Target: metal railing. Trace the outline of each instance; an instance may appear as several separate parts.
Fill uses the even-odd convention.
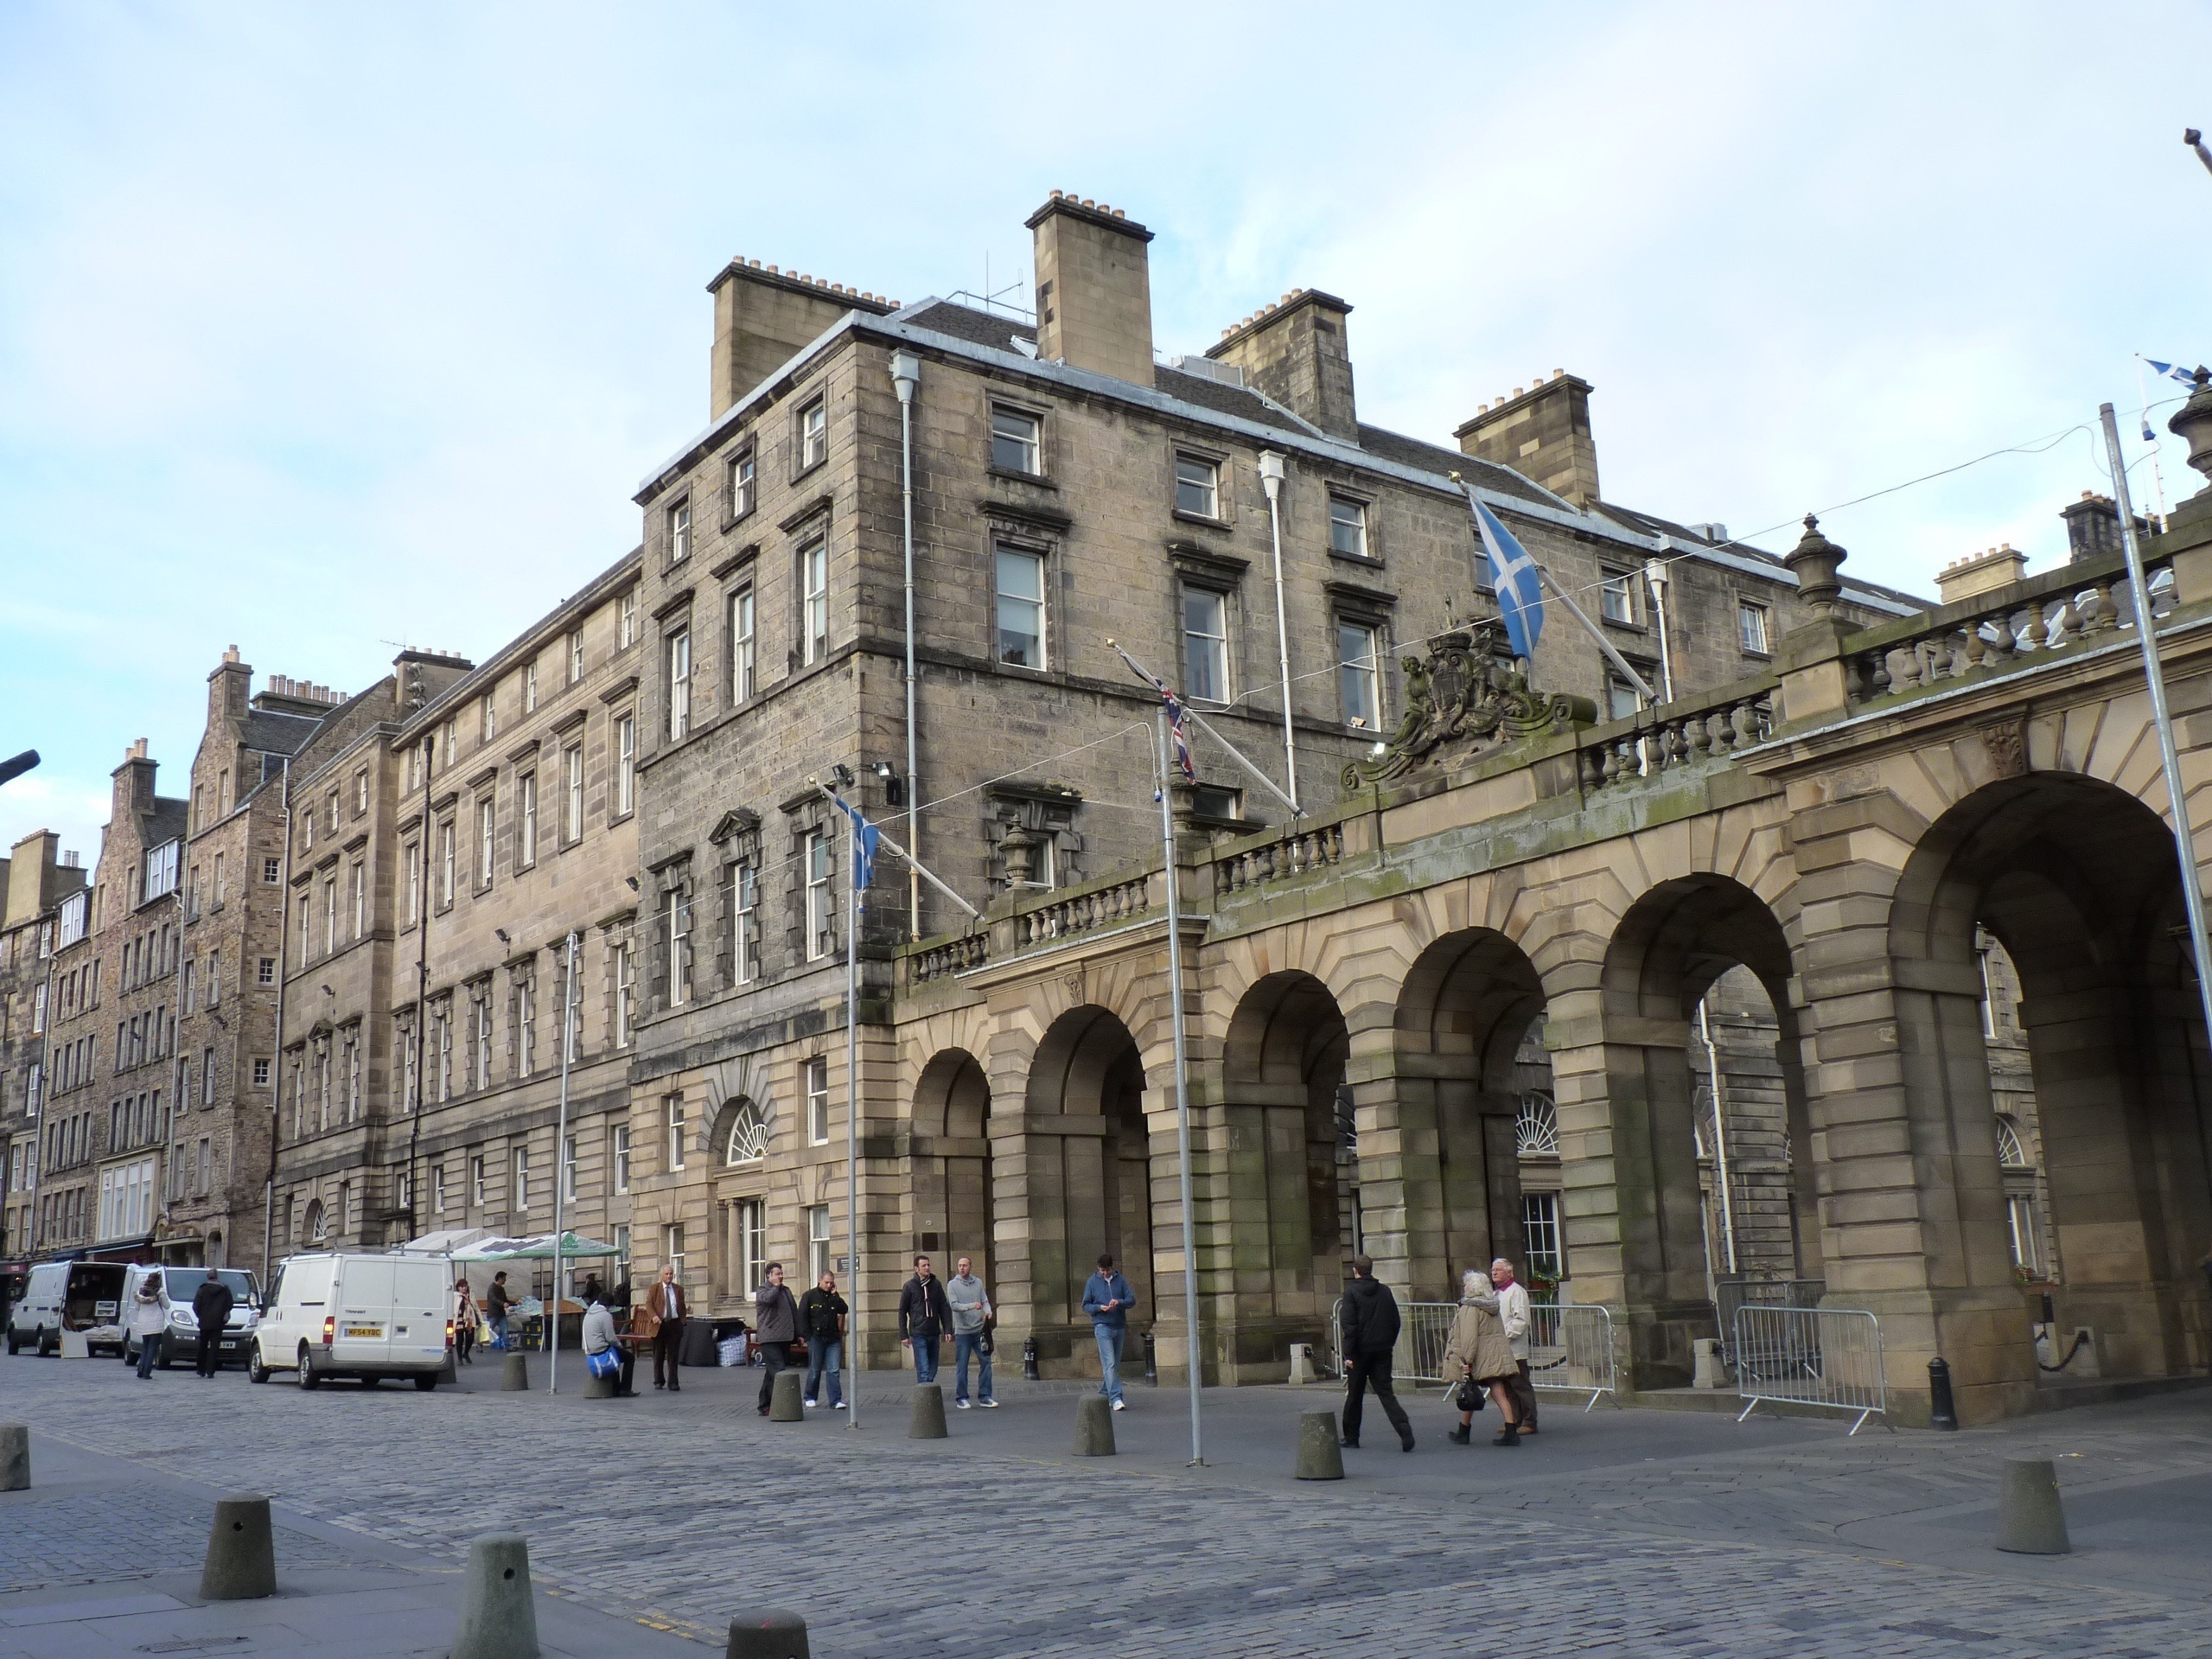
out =
[[[1602,1396],[1617,1393],[1611,1315],[1603,1305],[1538,1305],[1531,1308],[1530,1378],[1533,1387],[1589,1393],[1585,1412]],[[1401,1331],[1393,1370],[1397,1380],[1443,1384],[1443,1355],[1458,1305],[1450,1303],[1400,1303]],[[1341,1319],[1342,1298],[1329,1310],[1330,1340],[1339,1377],[1346,1370]]]
[[[1715,1280],[1712,1289],[1718,1328],[1724,1340],[1732,1340],[1737,1310],[1746,1305],[1803,1308],[1819,1306],[1826,1291],[1824,1279],[1766,1279],[1723,1276]]]
[[[1744,1420],[1762,1401],[1836,1409],[1858,1413],[1850,1432],[1854,1435],[1871,1414],[1887,1419],[1886,1380],[1881,1334],[1876,1315],[1865,1311],[1744,1305],[1735,1315],[1731,1357],[1737,1371],[1738,1392],[1746,1403],[1737,1421]]]

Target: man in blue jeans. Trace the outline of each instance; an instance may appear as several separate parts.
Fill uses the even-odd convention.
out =
[[[969,1409],[971,1402],[968,1391],[971,1356],[979,1362],[979,1404],[984,1409],[995,1408],[989,1325],[994,1311],[983,1281],[973,1274],[972,1259],[965,1255],[958,1258],[955,1275],[946,1283],[946,1292],[951,1314],[956,1362],[956,1408]]]
[[[902,1342],[911,1349],[918,1385],[935,1381],[943,1336],[951,1325],[951,1315],[943,1285],[934,1278],[930,1257],[918,1254],[915,1259],[915,1275],[903,1286],[898,1308],[898,1320]]]
[[[843,1409],[843,1344],[848,1313],[847,1303],[837,1293],[835,1275],[826,1271],[799,1303],[799,1327],[809,1351],[804,1389],[804,1406],[813,1407],[825,1396],[832,1410]],[[825,1378],[827,1383],[826,1396],[820,1390]]]
[[[1115,1269],[1115,1258],[1106,1253],[1098,1258],[1098,1270],[1087,1279],[1083,1298],[1083,1309],[1092,1318],[1102,1369],[1101,1394],[1110,1399],[1114,1412],[1125,1409],[1119,1375],[1119,1363],[1133,1292],[1126,1279]]]

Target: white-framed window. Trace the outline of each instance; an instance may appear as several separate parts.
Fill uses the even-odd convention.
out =
[[[1229,696],[1227,596],[1217,590],[1188,585],[1182,590],[1182,627],[1185,665],[1185,693],[1194,702],[1226,703]]]
[[[149,901],[175,891],[178,884],[182,842],[172,839],[146,852],[143,899]]]
[[[569,746],[563,751],[563,834],[564,841],[572,845],[582,838],[584,817],[584,781],[583,752],[580,743]]]
[[[744,702],[755,694],[757,657],[756,603],[754,588],[749,584],[737,590],[731,597],[730,607],[730,698],[733,704]]]
[[[734,1205],[734,1222],[738,1248],[740,1284],[744,1293],[749,1295],[758,1291],[766,1278],[767,1248],[764,1203],[758,1200],[743,1200]]]
[[[689,894],[679,889],[672,889],[663,896],[663,928],[668,968],[667,987],[670,1007],[687,1005],[693,994],[692,912]]]
[[[691,643],[688,629],[679,629],[667,636],[666,651],[668,688],[667,713],[667,736],[671,741],[682,741],[688,734],[692,717],[691,683],[692,664]]]
[[[1616,674],[1609,674],[1607,684],[1607,719],[1611,720],[1624,719],[1635,715],[1642,705],[1641,696],[1633,686]]]
[[[486,1159],[482,1155],[475,1155],[469,1158],[469,1182],[470,1201],[473,1205],[480,1207],[485,1205],[487,1181]]]
[[[628,1194],[631,1180],[631,1153],[630,1130],[628,1125],[617,1125],[609,1130],[609,1165],[612,1193],[618,1196]]]
[[[768,1155],[768,1132],[756,1104],[749,1099],[742,1100],[731,1120],[730,1129],[722,1150],[724,1166],[739,1166],[763,1162]]]
[[[1330,549],[1333,553],[1355,558],[1368,558],[1367,510],[1367,503],[1333,494],[1329,501]]]
[[[733,520],[745,518],[755,506],[755,459],[754,451],[749,445],[731,460],[729,469],[730,511]]]
[[[1997,1141],[2000,1164],[2009,1168],[2023,1168],[2030,1165],[2016,1123],[2010,1117],[1999,1116],[1997,1121]]]
[[[351,916],[352,936],[356,941],[366,937],[367,916],[365,862],[357,860],[350,865],[348,901]]]
[[[1036,552],[1000,546],[995,551],[995,605],[996,617],[995,660],[1003,664],[1033,669],[1045,668],[1044,558]]]
[[[634,711],[625,710],[615,720],[615,792],[616,817],[626,816],[634,810],[636,764],[636,718]]]
[[[618,649],[625,649],[635,642],[638,636],[639,594],[634,587],[623,594],[618,603]]]
[[[1625,624],[1633,624],[1637,622],[1633,579],[1629,572],[1600,566],[1600,610],[1603,620]]]
[[[216,1083],[215,1050],[212,1046],[203,1049],[201,1059],[201,1106],[211,1107],[214,1104]]]
[[[256,960],[256,983],[261,986],[273,986],[276,983],[276,958],[265,956]],[[218,977],[215,964],[211,960],[209,974],[211,1003],[216,999],[214,987]]]
[[[761,948],[757,876],[751,863],[741,860],[731,866],[730,891],[732,923],[731,969],[736,985],[753,984],[760,975]]]
[[[991,466],[1000,470],[1033,475],[1041,474],[1041,423],[1036,416],[1017,410],[993,405],[991,412]]]
[[[832,887],[832,856],[829,831],[819,828],[808,833],[805,844],[805,903],[808,960],[820,960],[834,948],[834,904]]]
[[[528,1149],[518,1146],[513,1152],[513,1177],[511,1211],[517,1214],[526,1213],[530,1207],[530,1167]]]
[[[80,891],[64,900],[58,912],[59,928],[56,941],[57,948],[65,948],[85,939],[88,931],[89,895]]]
[[[495,797],[488,794],[476,801],[476,856],[475,884],[478,890],[488,890],[493,884],[495,864]]]
[[[495,739],[497,733],[497,719],[495,690],[486,690],[480,698],[480,742],[488,743]]]
[[[252,1060],[252,1074],[254,1088],[267,1088],[270,1084],[271,1074],[271,1062],[267,1056],[257,1056]]]
[[[826,399],[818,398],[801,411],[799,417],[800,452],[800,465],[801,472],[810,469],[826,460],[827,438]]]
[[[433,1180],[432,1207],[434,1214],[444,1214],[446,1208],[446,1182],[444,1167],[441,1164],[433,1168],[432,1172]]]
[[[263,862],[263,884],[275,885],[282,884],[282,861],[279,856],[265,856]]]
[[[2031,1273],[2040,1272],[2040,1254],[2037,1245],[2037,1232],[2033,1197],[2025,1194],[2008,1195],[2006,1202],[2009,1242],[2012,1260],[2016,1266]]]
[[[819,535],[800,549],[799,558],[802,604],[801,615],[803,662],[810,665],[826,656],[828,643],[827,553],[826,539]]]
[[[1520,1156],[1557,1156],[1560,1150],[1555,1106],[1552,1098],[1539,1090],[1521,1094],[1515,1120],[1516,1153]]]
[[[357,769],[354,777],[354,814],[357,817],[366,813],[368,807],[368,774],[366,768]]]
[[[615,1044],[617,1048],[628,1047],[633,1040],[634,1028],[635,986],[635,960],[634,946],[626,940],[615,947],[615,1006],[614,1010]]]
[[[564,1200],[572,1201],[577,1197],[578,1147],[577,1136],[570,1135],[564,1139],[562,1148],[560,1177],[561,1189]]]
[[[480,1090],[490,1086],[493,1043],[493,1011],[488,994],[479,993],[472,1001],[471,1014],[473,1024],[472,1042],[475,1087]]]
[[[515,782],[515,870],[527,870],[538,861],[538,774],[525,771]]]
[[[830,1209],[827,1204],[808,1206],[806,1214],[808,1249],[808,1268],[810,1283],[818,1283],[823,1275],[832,1271],[832,1260]]]
[[[518,981],[515,991],[516,1029],[516,1075],[528,1077],[533,1069],[535,1025],[535,996],[534,976],[526,973]]]
[[[1531,1192],[1523,1194],[1523,1238],[1527,1276],[1533,1280],[1541,1279],[1556,1281],[1565,1276],[1559,1223],[1558,1194],[1551,1192]]]
[[[453,820],[449,817],[441,820],[437,827],[439,868],[439,903],[442,907],[450,905],[454,900],[456,879],[456,830]]]
[[[570,631],[567,637],[568,682],[572,685],[581,682],[585,674],[585,654],[584,635],[583,629],[579,627]]]
[[[1341,714],[1345,724],[1352,728],[1373,731],[1381,729],[1381,718],[1379,629],[1365,622],[1340,619],[1337,628]]]
[[[809,1145],[825,1145],[830,1137],[829,1073],[827,1057],[815,1056],[806,1061],[805,1071],[806,1117]]]
[[[672,565],[684,562],[689,558],[691,552],[692,514],[688,501],[678,503],[668,510],[667,520],[669,560]]]
[[[324,915],[324,948],[326,952],[336,951],[340,942],[338,918],[338,884],[335,878],[326,879],[323,884]]]
[[[1175,461],[1176,488],[1175,504],[1178,511],[1210,519],[1219,519],[1219,464],[1211,459],[1178,452]]]
[[[1748,600],[1738,600],[1737,613],[1740,647],[1744,652],[1763,655],[1769,654],[1769,608],[1764,604]]]
[[[681,1172],[685,1166],[686,1107],[680,1094],[668,1095],[664,1104],[664,1120],[666,1168],[669,1172]]]

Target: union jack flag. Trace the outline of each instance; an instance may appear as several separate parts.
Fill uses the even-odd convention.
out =
[[[1185,726],[1185,712],[1179,697],[1167,684],[1144,668],[1117,645],[1113,648],[1136,674],[1153,686],[1161,695],[1167,709],[1176,763],[1188,782],[1195,783],[1195,764]]]

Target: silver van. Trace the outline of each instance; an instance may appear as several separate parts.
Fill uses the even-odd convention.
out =
[[[90,1350],[122,1351],[125,1341],[121,1300],[128,1267],[123,1263],[49,1260],[32,1267],[22,1298],[10,1311],[6,1336],[7,1351],[12,1356],[27,1345],[41,1355],[59,1351],[63,1328],[83,1333]]]
[[[150,1265],[131,1267],[124,1289],[122,1321],[128,1333],[131,1309],[135,1305],[141,1285],[151,1275],[161,1278],[165,1319],[163,1331],[154,1338],[156,1365],[165,1369],[180,1361],[196,1361],[199,1329],[193,1298],[207,1277],[206,1267]],[[218,1268],[219,1278],[233,1293],[233,1305],[218,1348],[218,1364],[243,1363],[248,1356],[252,1334],[260,1317],[259,1287],[255,1275],[248,1269]],[[126,1362],[136,1362],[142,1338],[127,1333],[121,1355]]]

